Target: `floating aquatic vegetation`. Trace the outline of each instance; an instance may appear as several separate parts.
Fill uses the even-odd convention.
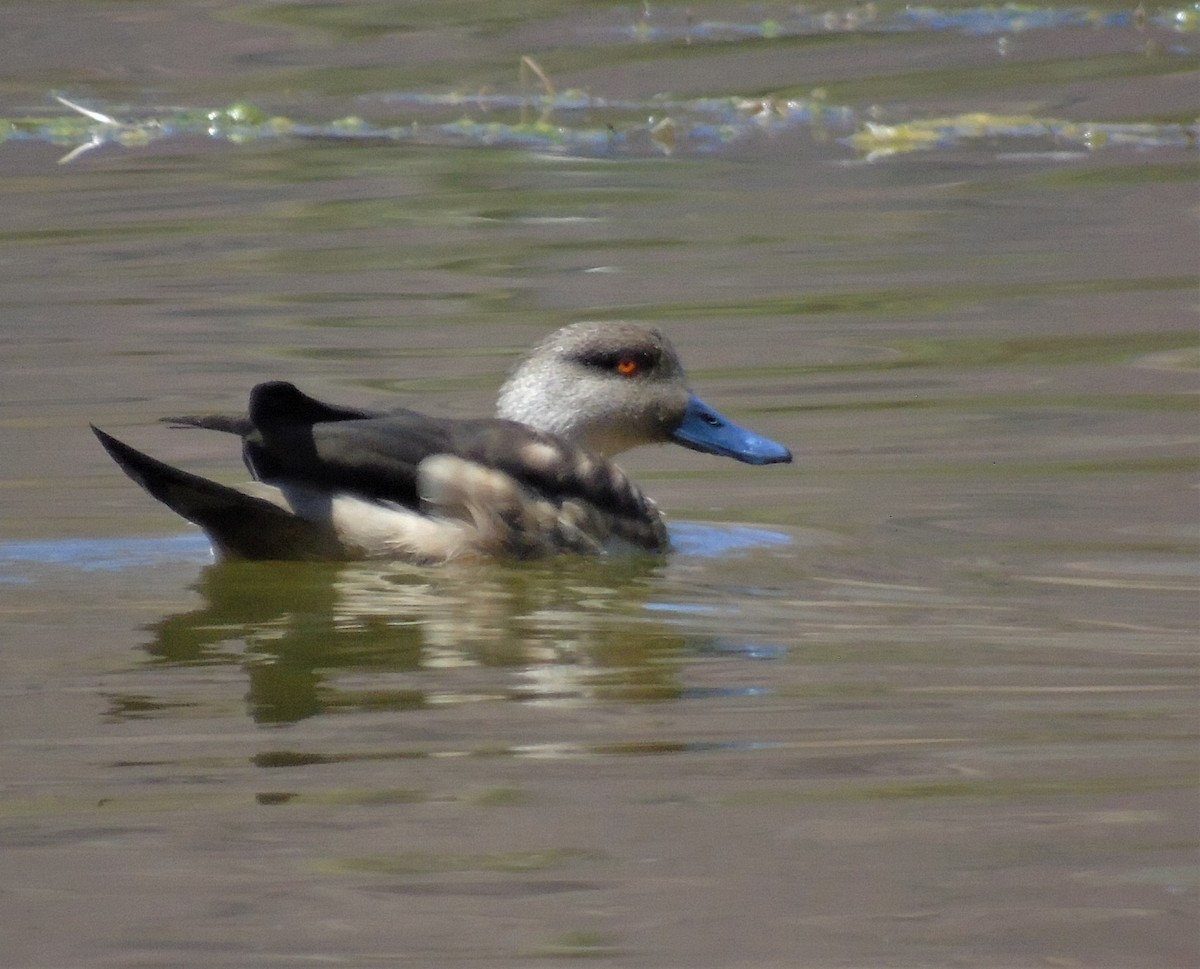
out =
[[[361,96],[363,108],[405,116],[401,123],[378,123],[355,115],[322,123],[270,116],[244,101],[216,110],[185,108],[97,108],[55,95],[67,112],[50,117],[0,119],[0,141],[33,140],[68,146],[62,164],[107,144],[136,149],[165,138],[203,136],[236,144],[286,138],[504,148],[577,157],[648,157],[716,154],[772,136],[801,131],[819,141],[840,144],[871,161],[907,153],[970,145],[1034,155],[1125,146],[1144,148],[1196,148],[1199,133],[1196,123],[1098,123],[982,112],[890,124],[847,107],[830,105],[820,90],[806,96],[610,99],[577,89],[559,90],[538,62],[527,55],[519,61],[519,88],[516,92],[408,91]],[[1101,11],[1086,7],[1050,8],[1014,4],[946,10],[925,6],[907,6],[889,13],[870,2],[833,15],[792,8],[786,17],[747,24],[684,20],[676,26],[636,27],[636,40],[715,40],[725,36],[768,40],[815,31],[956,31],[972,34],[1008,34],[1039,29],[1090,28],[1142,28],[1148,23],[1176,33],[1200,32],[1200,2],[1149,14],[1142,5],[1132,11]]]
[[[729,98],[692,100],[609,101],[572,91],[534,95],[474,95],[416,92],[385,96],[378,100],[426,111],[452,108],[458,115],[453,121],[413,121],[400,125],[378,125],[354,116],[319,124],[269,116],[242,101],[223,109],[158,108],[141,118],[119,119],[117,110],[102,111],[56,95],[56,99],[73,113],[51,118],[0,119],[0,141],[34,140],[71,147],[60,163],[72,162],[86,152],[105,145],[140,147],[165,138],[204,136],[237,144],[285,137],[353,141],[389,141],[409,144],[512,148],[583,157],[635,156],[712,153],[761,133],[803,126],[848,135],[855,129],[851,110],[825,107],[818,99]],[[501,111],[517,112],[517,117],[504,121],[494,115]]]
[[[918,120],[895,125],[887,125],[868,122],[848,140],[869,160],[905,153],[953,146],[988,139],[1010,143],[1035,139],[1052,150],[1070,148],[1091,150],[1118,146],[1195,148],[1200,138],[1200,131],[1196,125],[1081,123],[1023,115],[999,115],[984,113],[973,113],[953,117]]]
[[[1126,146],[1145,148],[1195,148],[1200,140],[1200,126],[1163,123],[1092,123],[1022,115],[976,113],[891,124],[860,118],[850,108],[829,106],[819,94],[809,99],[727,97],[684,100],[611,101],[575,91],[551,91],[538,95],[478,94],[410,92],[381,96],[380,101],[424,112],[452,109],[459,115],[452,121],[413,121],[400,125],[378,125],[354,116],[319,124],[269,116],[243,101],[217,110],[159,109],[147,117],[121,120],[114,111],[103,111],[57,96],[72,113],[57,117],[0,120],[0,140],[34,140],[71,147],[60,163],[75,161],[84,153],[109,144],[135,149],[163,139],[200,135],[236,144],[284,138],[366,141],[469,147],[498,147],[578,157],[636,157],[714,154],[759,137],[803,129],[819,140],[836,140],[868,160],[975,143],[1008,150],[1042,153]],[[509,121],[496,116],[503,112],[516,113]]]
[[[125,120],[54,94],[54,99],[72,112],[61,116],[0,119],[0,142],[29,140],[72,146],[71,151],[58,160],[60,164],[69,163],[86,152],[105,145],[118,145],[131,148],[144,146],[162,139],[187,135],[201,135],[236,143],[292,134],[293,125],[286,119],[268,117],[252,105],[240,101],[222,109],[208,110],[177,108],[153,110],[144,118]]]

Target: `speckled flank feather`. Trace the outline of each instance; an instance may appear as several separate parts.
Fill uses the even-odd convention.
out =
[[[474,553],[532,559],[566,551],[590,553],[612,550],[614,545],[622,544],[647,551],[664,552],[670,546],[665,524],[654,505],[615,467],[608,465],[623,486],[623,503],[617,511],[578,498],[550,499],[517,482],[508,474],[450,455],[437,455],[423,461],[419,470],[419,488],[424,512],[439,518],[471,522],[475,531],[468,544]]]
[[[565,552],[592,554],[630,549],[662,553],[670,547],[667,529],[656,507],[614,467],[628,498],[624,506],[640,509],[637,514],[607,511],[580,499],[553,501],[514,480],[509,474],[451,455],[435,455],[422,462],[417,475],[421,506],[417,509],[299,486],[277,486],[255,483],[236,489],[248,496],[272,503],[338,537],[344,558],[402,559],[420,564],[440,564],[448,561],[492,557],[526,559],[547,557]]]

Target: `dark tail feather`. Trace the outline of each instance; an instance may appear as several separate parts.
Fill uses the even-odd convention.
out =
[[[251,426],[261,428],[265,425],[309,425],[319,423],[369,419],[384,416],[384,412],[373,410],[330,404],[316,399],[304,393],[292,384],[284,381],[272,381],[258,384],[252,388],[250,395],[248,422]]]
[[[261,422],[294,424],[298,425],[368,419],[386,416],[386,412],[375,410],[329,404],[309,396],[288,382],[275,381],[258,384],[251,390],[250,415],[189,415],[161,418],[162,422],[177,428],[199,428],[234,434],[246,438]]]
[[[92,425],[93,431],[104,448],[128,476],[155,498],[205,531],[220,557],[259,560],[327,560],[345,557],[345,551],[330,528],[301,518],[272,503],[179,469],[144,454]]]
[[[161,422],[175,428],[196,428],[220,431],[244,437],[253,431],[253,425],[247,416],[212,415],[184,415],[186,416],[160,418]]]

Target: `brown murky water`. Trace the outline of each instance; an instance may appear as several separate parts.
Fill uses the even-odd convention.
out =
[[[1194,966],[1200,958],[1197,795],[1197,237],[1196,150],[1182,145],[1079,145],[1010,133],[867,160],[838,132],[797,125],[728,138],[699,124],[673,147],[657,133],[612,156],[470,142],[171,136],[140,146],[103,145],[56,165],[73,146],[38,138],[0,143],[0,367],[0,964],[15,967],[500,965],[731,966]],[[789,7],[634,8],[546,3],[479,5],[6,3],[0,116],[48,115],[51,91],[110,111],[254,102],[268,112],[324,124],[353,113],[383,125],[405,123],[397,93],[519,91],[518,59],[533,54],[558,88],[641,103],[664,91],[693,111],[699,98],[824,89],[824,102],[889,123],[978,112],[1097,122],[1186,122],[1197,117],[1197,35],[1154,22],[981,34],[952,28],[870,33],[842,14],[836,32],[772,38]],[[158,426],[160,415],[238,410],[257,379],[286,376],[319,397],[483,414],[515,353],[561,323],[593,317],[643,319],[669,331],[706,399],[796,450],[795,466],[753,469],[669,448],[632,454],[624,464],[671,515],[678,551],[667,560],[480,567],[210,565],[204,541],[125,480],[89,436],[89,420],[170,461],[233,482],[241,469],[228,439]],[[755,36],[707,38],[703,20],[759,25]],[[649,26],[682,24],[695,35],[654,39]],[[621,108],[612,130],[623,135],[638,109]]]

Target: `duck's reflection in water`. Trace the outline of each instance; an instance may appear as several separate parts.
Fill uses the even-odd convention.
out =
[[[432,570],[392,564],[311,565],[296,563],[226,563],[205,568],[197,585],[203,605],[154,623],[146,649],[159,663],[184,666],[237,664],[249,678],[248,710],[257,723],[286,723],[337,710],[402,709],[486,697],[536,703],[572,703],[603,699],[670,699],[681,694],[677,671],[685,636],[646,608],[663,567],[661,560],[644,557],[620,561],[564,558],[545,565],[454,567]]]

